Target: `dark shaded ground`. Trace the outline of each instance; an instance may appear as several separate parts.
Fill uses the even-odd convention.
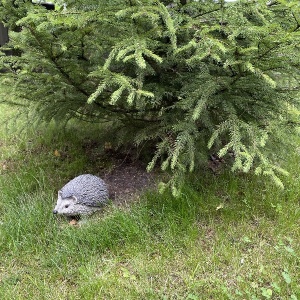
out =
[[[109,171],[106,170],[101,176],[107,184],[109,188],[110,197],[116,205],[122,205],[137,198],[142,193],[147,190],[156,190],[159,181],[166,179],[167,173],[163,174],[156,170],[150,173],[146,172],[146,164],[138,160],[133,160],[125,158],[114,161],[114,167]],[[207,163],[206,169],[216,175],[220,172],[225,163],[224,159],[220,158],[215,155],[211,155],[211,156]]]
[[[115,150],[109,141],[104,143],[92,140],[86,140],[83,146],[84,151],[89,159],[89,163],[91,166],[90,172],[102,178],[106,183],[108,185],[110,197],[116,205],[125,205],[131,201],[136,200],[141,194],[147,190],[155,190],[162,175],[157,170],[150,173],[146,172],[147,162],[142,160],[135,156],[136,152],[129,149]]]
[[[112,170],[105,173],[102,177],[107,184],[109,189],[110,198],[113,200],[116,205],[126,204],[128,202],[135,199],[143,192],[147,190],[156,188],[156,184],[158,180],[158,174],[154,173],[149,173],[146,171],[146,167],[137,162],[121,162],[120,164],[115,166]]]
[[[156,190],[159,181],[168,181],[168,173],[163,173],[156,169],[150,173],[146,172],[147,161],[142,161],[134,155],[135,152],[127,149],[126,151],[115,150],[110,142],[100,142],[93,140],[86,140],[83,146],[86,155],[89,159],[89,162],[92,167],[92,173],[101,177],[106,183],[108,185],[110,197],[116,205],[123,205],[137,199],[141,194],[147,190]],[[220,158],[216,155],[212,154],[209,158],[204,169],[217,175],[225,164],[224,159]]]

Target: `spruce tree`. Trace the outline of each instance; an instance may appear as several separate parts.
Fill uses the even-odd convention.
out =
[[[172,170],[173,176],[168,184],[175,195],[179,192],[177,188],[185,173],[197,170],[207,153],[207,149],[213,148],[221,158],[230,152],[235,156],[231,169],[246,172],[252,169],[255,173],[271,176],[278,185],[282,185],[278,175],[285,172],[269,156],[269,142],[275,139],[282,144],[279,133],[295,124],[290,113],[299,107],[299,77],[300,5],[298,0],[240,0],[230,3],[223,0],[194,0],[161,1],[157,0],[55,1],[55,11],[50,11],[29,1],[17,1],[0,0],[0,20],[9,28],[10,42],[3,50],[14,49],[15,55],[6,56],[3,51],[0,60],[0,69],[5,70],[1,75],[0,90],[1,100],[8,103],[22,105],[22,110],[29,112],[32,118],[47,122],[54,120],[64,123],[71,119],[77,118],[94,122],[107,122],[116,129],[120,140],[130,138],[132,143],[139,145],[148,140],[157,147],[148,166],[149,171],[158,163],[163,170]]]

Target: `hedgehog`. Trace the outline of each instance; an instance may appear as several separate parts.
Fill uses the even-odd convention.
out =
[[[75,218],[80,218],[81,215],[89,215],[101,209],[108,201],[108,192],[107,187],[104,181],[100,178],[96,176],[89,174],[84,174],[76,177],[67,183],[62,189],[58,191],[58,199],[55,207],[52,214],[57,214],[65,216],[70,219]]]

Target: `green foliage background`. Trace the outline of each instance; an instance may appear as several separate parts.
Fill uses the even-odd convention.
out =
[[[10,30],[10,42],[6,50],[14,48],[13,56],[0,55],[0,65],[4,71],[0,77],[0,91],[1,101],[19,105],[29,114],[30,119],[48,122],[54,119],[63,124],[76,117],[93,122],[107,122],[114,127],[120,143],[129,141],[138,145],[148,141],[157,148],[147,169],[160,162],[162,170],[172,170],[174,175],[169,183],[174,194],[178,193],[177,187],[186,172],[195,170],[207,155],[207,148],[213,148],[221,157],[232,151],[234,155],[233,170],[249,171],[252,167],[257,174],[269,175],[281,186],[277,173],[286,173],[270,158],[268,145],[274,141],[287,144],[283,130],[289,130],[298,122],[296,113],[299,103],[299,51],[300,5],[298,0],[280,0],[276,1],[254,0],[240,0],[234,3],[222,1],[156,1],[152,0],[110,1],[65,1],[66,7],[56,0],[56,10],[50,12],[30,1],[14,1],[0,0],[0,18]]]

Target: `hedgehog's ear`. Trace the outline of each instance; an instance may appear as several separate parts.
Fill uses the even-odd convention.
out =
[[[70,197],[73,201],[77,202],[77,197],[73,195]]]
[[[62,192],[60,191],[58,191],[58,199],[62,199]]]

